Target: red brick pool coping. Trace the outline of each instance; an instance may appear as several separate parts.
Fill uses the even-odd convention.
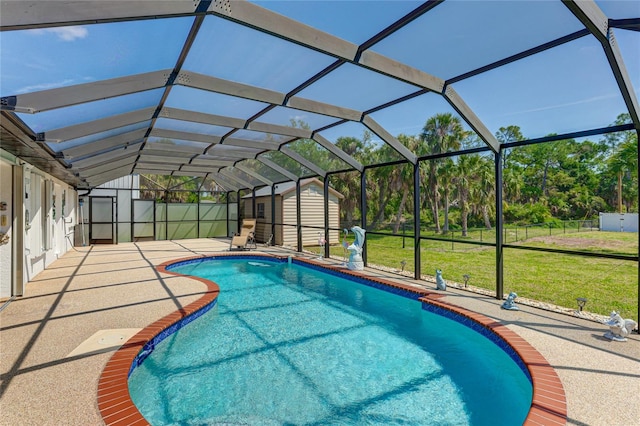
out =
[[[475,321],[499,336],[519,355],[530,373],[533,384],[532,403],[524,425],[565,425],[567,420],[567,411],[565,394],[561,381],[552,367],[540,353],[521,337],[500,323],[485,316],[465,309],[441,300],[444,295],[395,282],[385,279],[307,259],[295,257],[296,261],[307,263],[353,276],[365,278],[380,284],[412,292],[420,295],[420,300],[451,311]],[[213,302],[219,294],[219,287],[215,282],[198,277],[189,277],[205,284],[207,289],[201,298],[151,324],[139,332],[118,349],[107,363],[99,380],[97,394],[98,407],[105,425],[149,425],[132,401],[128,389],[128,376],[131,366],[144,345],[165,329]],[[174,275],[183,275],[166,270],[167,266],[179,262],[209,257],[238,256],[239,253],[224,252],[172,260],[163,263],[155,267],[159,272]],[[260,253],[243,252],[241,256],[271,257],[280,259],[284,257]]]

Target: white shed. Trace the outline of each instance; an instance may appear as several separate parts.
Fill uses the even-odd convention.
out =
[[[316,178],[301,180],[301,204],[302,246],[318,245],[318,238],[324,226],[324,190],[323,183]],[[279,245],[297,247],[296,213],[296,185],[294,181],[275,185],[275,223],[274,244]],[[256,214],[257,218],[256,237],[257,242],[266,242],[271,234],[272,213],[271,202],[271,187],[265,187],[255,191]],[[332,244],[339,243],[340,231],[340,219],[339,202],[344,196],[332,188],[329,188],[329,228],[337,228],[329,232],[329,239]],[[244,196],[244,218],[253,218],[252,194]],[[318,228],[304,228],[304,226],[313,226]]]
[[[600,231],[623,232],[638,232],[638,213],[603,213],[599,213]]]

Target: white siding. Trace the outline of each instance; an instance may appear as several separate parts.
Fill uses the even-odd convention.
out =
[[[323,233],[324,221],[324,199],[323,195],[324,187],[313,182],[301,188],[301,221],[303,226],[313,226],[319,228],[302,228],[303,246],[318,245],[319,233]],[[282,195],[276,195],[276,215],[275,222],[294,226],[282,226],[276,225],[274,240],[275,245],[288,246],[297,249],[297,230],[295,226],[297,222],[296,213],[296,191],[287,191]],[[265,242],[271,233],[271,196],[256,197],[256,214],[260,203],[265,203],[264,218],[258,218],[256,229],[256,238],[258,242]],[[338,196],[330,192],[329,197],[329,227],[339,228],[339,201]],[[246,198],[244,204],[244,217],[249,218],[253,215],[251,198]],[[330,231],[330,241],[333,245],[339,243],[340,230]]]
[[[301,189],[301,208],[302,240],[303,246],[311,246],[318,245],[319,233],[323,233],[322,229],[304,228],[304,226],[312,226],[320,228],[324,228],[324,198],[323,193],[324,189],[318,185],[314,183]],[[296,224],[296,197],[295,190],[286,194],[283,202],[285,213],[285,218],[284,223]],[[334,194],[330,193],[329,198],[329,227],[339,228],[339,208],[338,197]],[[293,247],[297,247],[297,241],[296,228],[292,227],[285,227],[284,234],[284,245],[289,245]],[[329,237],[331,244],[339,243],[339,231],[331,231]]]
[[[599,218],[601,231],[626,232],[638,232],[638,213],[628,213],[624,214],[616,213],[600,213]]]
[[[134,193],[133,198],[139,198],[139,191],[137,191],[139,188],[139,174],[129,175],[118,178],[98,186],[97,188],[112,189],[135,189]]]
[[[296,195],[295,191],[291,191],[283,196],[283,213],[282,211],[283,218],[282,223],[290,225],[296,225],[297,221],[296,213],[297,209],[296,200]],[[297,248],[297,230],[295,226],[283,226],[282,235],[283,236],[281,245],[287,247]],[[301,197],[305,197],[302,193]]]
[[[331,245],[340,244],[340,229],[339,231],[340,223],[339,198],[334,194],[329,193],[329,227],[339,229],[337,230],[332,230],[329,232],[328,239]]]
[[[272,213],[271,200],[271,196],[264,197],[256,197],[256,216],[259,203],[264,203],[264,218],[257,218],[256,231],[256,241],[260,243],[266,242],[271,234]],[[252,218],[253,212],[251,199],[246,199],[244,205],[244,218]],[[274,238],[274,244],[278,245],[282,245],[282,226],[276,226]],[[275,199],[276,207],[276,218],[275,222],[279,222],[279,217],[281,217],[281,209],[282,197],[276,195]]]
[[[24,283],[31,280],[59,257],[72,248],[74,226],[77,222],[76,215],[75,200],[78,194],[72,187],[35,168],[26,166],[24,176],[24,189],[27,196],[24,203],[24,210],[17,213],[25,216],[24,252]],[[28,292],[28,287],[24,292]]]
[[[0,222],[0,233],[5,234],[9,236],[9,240],[0,246],[0,299],[4,299],[9,298],[12,294],[12,269],[13,265],[12,258],[12,245],[14,236],[12,230],[13,202],[12,173],[12,165],[4,161],[0,161],[0,201],[6,203],[6,210],[0,212],[0,216],[4,216],[6,222],[3,226]]]

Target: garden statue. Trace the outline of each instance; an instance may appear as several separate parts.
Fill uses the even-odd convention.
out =
[[[519,309],[515,304],[515,299],[517,298],[517,294],[515,292],[511,292],[503,303],[501,307],[504,309],[511,310],[519,310]]]
[[[365,238],[365,230],[357,226],[351,227],[351,231],[355,234],[355,241],[350,245],[346,248],[350,251],[349,261],[347,265],[348,269],[353,270],[364,270],[364,262],[362,256],[363,246]]]
[[[442,271],[438,269],[436,269],[436,289],[438,290],[442,290],[446,291],[446,283],[442,277]]]
[[[318,260],[322,260],[324,256],[326,241],[324,233],[318,232],[318,244],[320,249],[320,253],[318,259]]]
[[[349,245],[347,241],[348,233],[348,229],[344,228],[343,230],[344,236],[343,234],[342,246],[343,250],[344,264],[342,265],[346,266],[347,262],[347,257],[348,247]]]
[[[604,337],[614,341],[622,342],[627,341],[626,335],[627,337],[638,323],[630,319],[623,319],[618,312],[612,311],[610,315],[610,319],[604,323],[609,326],[610,330],[605,333]]]

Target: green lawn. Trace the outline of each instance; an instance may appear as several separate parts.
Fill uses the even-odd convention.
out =
[[[607,316],[612,310],[620,311],[623,317],[633,318],[637,317],[638,283],[638,267],[636,262],[622,260],[606,259],[504,248],[504,294],[515,291],[519,296],[570,308],[577,308],[576,297],[586,297],[588,301],[585,310]],[[442,269],[445,280],[463,283],[465,273],[470,276],[468,284],[495,291],[495,248],[461,243],[444,239],[440,241],[421,240],[422,275],[435,275],[435,269]],[[516,244],[607,253],[636,254],[638,250],[638,234],[602,232],[597,231],[548,235],[548,229],[547,233]],[[369,264],[401,269],[401,261],[406,262],[403,270],[413,272],[415,268],[412,236],[404,240],[400,237],[373,235],[367,234],[367,260]],[[331,255],[341,257],[345,254],[342,246],[331,246]],[[319,252],[318,247],[309,247],[310,251]],[[485,231],[483,238],[491,233]]]

